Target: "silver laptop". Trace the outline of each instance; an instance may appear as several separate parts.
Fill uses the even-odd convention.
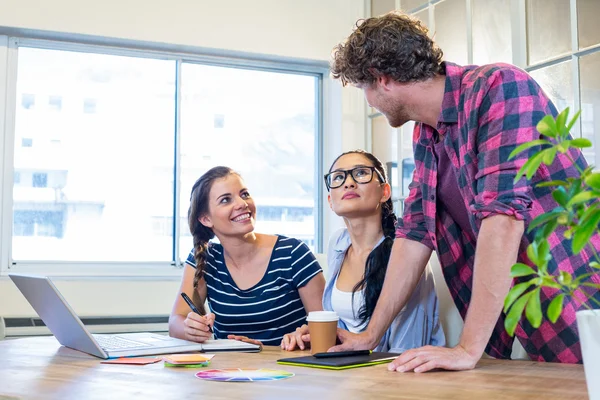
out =
[[[151,333],[91,334],[49,278],[42,276],[15,274],[8,275],[31,305],[48,328],[62,345],[77,350],[105,359],[110,358],[164,354],[200,351],[260,351],[260,347],[256,345],[233,340],[208,340],[202,344]]]

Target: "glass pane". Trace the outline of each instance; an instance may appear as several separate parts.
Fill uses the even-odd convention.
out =
[[[19,178],[14,185],[14,202],[12,255],[15,260],[144,261],[172,260],[172,228],[160,224],[173,213],[173,169],[175,90],[175,61],[170,61],[26,48],[20,48],[18,64],[16,126],[14,169]]]
[[[595,45],[600,43],[600,26],[598,23],[598,17],[600,14],[600,1],[596,0],[577,0],[578,36],[579,34],[579,49]]]
[[[371,16],[378,16],[389,12],[395,9],[395,0],[371,0]]]
[[[381,115],[371,119],[371,132],[373,153],[385,164],[387,162],[393,162],[397,161],[398,150],[397,149],[397,135],[396,130],[390,126],[386,117]]]
[[[408,12],[412,11],[412,10],[421,6],[427,3],[429,1],[425,0],[400,0],[400,8],[405,11]]]
[[[573,90],[571,61],[561,63],[557,64],[548,67],[533,71],[530,74],[538,83],[542,87],[544,91],[551,99],[559,112],[568,106],[572,111],[574,106],[573,97]]]
[[[447,0],[436,5],[434,10],[435,14],[435,31],[434,40],[444,52],[444,60],[463,65],[468,64],[467,36],[466,27],[466,5],[465,0]]]
[[[570,18],[570,10],[569,1],[561,0],[527,0],[527,29],[528,45],[529,65],[534,64],[547,59],[569,53],[571,49]]]
[[[303,240],[314,250],[315,240],[315,220],[316,186],[322,184],[321,178],[315,183],[316,125],[316,97],[317,77],[199,65],[184,63],[182,69],[181,161],[182,201],[181,205],[182,229],[180,256],[185,259],[193,246],[186,220],[190,189],[197,178],[214,166],[223,165],[233,168],[241,174],[258,208],[256,231],[263,233],[280,233]]]
[[[472,36],[473,38],[473,64],[480,65],[496,62],[501,62],[512,63],[512,57],[511,30],[510,11],[510,0],[473,0]]]
[[[592,148],[584,149],[584,154],[589,163],[597,166],[600,161],[598,157],[598,150],[600,150],[600,79],[598,72],[600,69],[600,52],[597,52],[580,58],[580,81],[581,101],[582,111],[581,115],[582,129],[582,136],[591,140],[594,145]]]
[[[414,14],[414,16],[422,22],[422,24],[428,27],[429,23],[429,11],[430,10],[426,9],[424,10]],[[430,31],[429,33],[429,37],[433,37],[434,32]]]

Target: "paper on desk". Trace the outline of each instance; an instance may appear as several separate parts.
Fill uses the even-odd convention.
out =
[[[155,363],[161,361],[161,359],[156,357],[121,357],[121,358],[105,360],[101,361],[101,363],[106,364],[118,364],[139,365],[143,365]]]
[[[216,355],[212,354],[203,354],[191,353],[189,354],[173,354],[161,357],[164,361],[170,364],[196,364],[207,363]]]

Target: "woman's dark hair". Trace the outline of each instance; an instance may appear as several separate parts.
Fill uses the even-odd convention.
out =
[[[231,174],[239,175],[230,168],[223,166],[217,166],[204,173],[194,184],[191,191],[190,202],[190,206],[188,212],[188,220],[190,231],[193,237],[194,257],[196,265],[196,269],[193,282],[194,291],[192,300],[199,310],[204,313],[204,306],[201,302],[197,290],[198,283],[203,276],[205,266],[207,257],[208,242],[215,236],[213,230],[203,225],[199,220],[199,218],[209,212],[209,195],[214,181],[226,177]]]
[[[353,302],[355,293],[364,288],[364,305],[358,310],[357,317],[360,321],[361,326],[371,318],[381,292],[394,239],[395,227],[397,219],[393,211],[393,204],[391,198],[382,204],[381,211],[381,220],[382,228],[385,238],[378,246],[373,249],[367,258],[363,278],[357,283],[353,289]],[[363,150],[358,149],[344,153],[337,157],[332,164],[329,170],[331,172],[336,162],[342,157],[348,154],[359,154],[368,159],[384,178],[384,184],[388,181],[386,171],[379,159],[372,154]]]
[[[342,85],[353,84],[372,84],[382,75],[388,76],[401,83],[423,81],[442,73],[442,63],[443,51],[428,37],[428,29],[417,19],[400,12],[391,12],[383,15],[358,21],[353,32],[345,41],[334,48],[331,69],[332,76],[336,79],[341,79]]]

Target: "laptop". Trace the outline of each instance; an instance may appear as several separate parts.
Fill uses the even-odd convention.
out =
[[[103,334],[91,334],[49,278],[44,276],[16,274],[9,274],[9,276],[45,324],[60,343],[64,346],[105,359],[113,358],[178,353],[198,351],[229,351],[252,352],[260,351],[260,346],[254,344],[233,340],[224,339],[218,340],[208,340],[203,343],[198,343],[147,332],[143,333]]]

